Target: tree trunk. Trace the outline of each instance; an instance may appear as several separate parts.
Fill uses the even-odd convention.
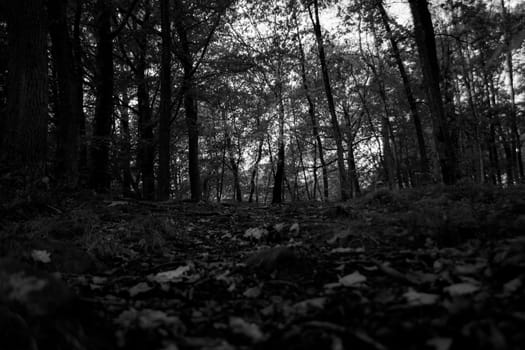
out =
[[[122,181],[122,194],[128,198],[131,194],[131,190],[133,183],[131,172],[131,137],[129,123],[129,96],[127,83],[122,88],[122,103],[120,109],[120,114],[119,118],[121,131],[120,138],[120,169]]]
[[[277,165],[276,170],[274,178],[274,185],[272,195],[272,204],[282,203],[283,199],[283,186],[285,174],[285,155],[284,132],[284,122],[285,116],[284,103],[282,93],[282,82],[279,81],[277,89],[277,96],[279,104],[279,133],[278,142]],[[281,74],[279,71],[279,80]]]
[[[512,146],[512,151],[515,165],[518,178],[520,182],[524,182],[525,180],[524,168],[522,156],[522,145],[520,137],[520,132],[517,120],[517,115],[516,94],[514,84],[514,71],[512,59],[512,48],[510,44],[511,39],[511,35],[509,27],[509,18],[504,0],[501,0],[502,14],[504,26],[504,33],[506,48],[506,61],[509,81],[508,86],[510,98],[510,110],[508,114],[510,123]]]
[[[113,70],[113,39],[111,31],[111,24],[112,10],[110,0],[97,0],[95,7],[96,47],[95,64],[95,96],[96,102],[93,126],[93,135],[90,148],[91,158],[91,174],[90,183],[92,188],[100,192],[105,192],[109,191],[111,179],[109,165],[109,152],[113,114],[113,87],[114,83]]]
[[[170,24],[171,26],[169,0],[160,0],[161,26],[162,47],[161,56],[160,78],[161,88],[160,97],[159,136],[159,160],[158,183],[158,199],[163,200],[169,199],[170,193],[170,140],[171,100],[171,37]]]
[[[153,126],[152,113],[150,105],[149,89],[146,75],[147,67],[146,57],[148,45],[147,36],[143,27],[137,40],[140,52],[138,52],[138,61],[136,74],[137,84],[138,116],[138,130],[139,136],[138,153],[139,157],[138,162],[142,179],[142,198],[150,200],[154,198],[154,153]],[[147,11],[143,20],[145,24],[148,21],[149,13]]]
[[[47,143],[48,104],[47,63],[47,27],[44,0],[18,0],[5,2],[8,27],[8,92],[7,111],[0,156],[8,171],[22,171],[31,183],[45,174]]]
[[[57,126],[56,171],[56,176],[67,188],[74,188],[78,185],[79,150],[79,123],[81,116],[78,114],[81,109],[76,105],[78,102],[77,96],[76,79],[77,75],[75,71],[73,55],[73,49],[71,39],[69,35],[67,19],[67,0],[48,1],[49,20],[50,31],[52,46],[52,55],[57,81],[57,95],[58,103],[56,113]]]
[[[83,178],[87,178],[88,164],[88,153],[86,140],[87,140],[86,134],[85,115],[83,109],[84,102],[83,81],[83,68],[82,57],[81,26],[82,8],[83,0],[77,0],[76,3],[73,30],[73,36],[72,40],[75,77],[75,107],[78,108],[77,114],[79,118],[78,122],[79,142],[79,173]]]
[[[262,157],[262,151],[264,142],[264,138],[260,138],[256,158],[252,170],[250,182],[250,186],[249,203],[253,203],[253,197],[256,192],[256,188],[257,184],[256,181],[258,173],[258,169],[259,163]]]
[[[319,128],[315,110],[315,106],[311,97],[306,72],[306,60],[304,51],[299,33],[299,26],[296,18],[294,18],[298,29],[297,36],[298,45],[300,56],[301,73],[303,89],[308,103],[308,111],[312,125],[312,132],[318,148],[320,163],[321,163],[323,186],[323,200],[328,201],[329,194],[328,175],[326,162],[324,156],[324,152],[321,138],[319,132]],[[315,179],[317,179],[317,174],[314,175]],[[315,195],[315,187],[314,189],[314,197]]]
[[[440,80],[439,68],[436,51],[435,37],[430,14],[428,8],[427,0],[409,0],[409,2],[414,22],[414,29],[416,42],[418,49],[424,83],[427,91],[427,97],[433,124],[433,134],[439,157],[442,179],[445,184],[452,184],[456,182],[459,176],[458,171],[456,148],[445,112],[439,84]]]
[[[193,82],[194,64],[187,32],[183,22],[181,18],[176,18],[175,24],[180,43],[180,50],[181,48],[180,59],[183,70],[183,76],[182,89],[184,96],[184,102],[185,114],[188,138],[188,168],[190,184],[191,201],[198,202],[201,198],[200,170],[199,167],[199,148],[198,111],[193,89]],[[181,2],[177,1],[177,9],[179,13],[183,6]]]
[[[353,141],[354,143],[354,137],[352,134],[352,123],[350,115],[346,106],[343,106],[343,111],[347,124],[348,136],[347,140],[348,148],[348,156],[349,180],[351,188],[351,197],[358,196],[361,192],[359,181],[359,177],[357,171],[357,166],[355,158]]]
[[[397,66],[402,79],[404,90],[410,110],[416,133],[421,164],[421,172],[429,172],[429,163],[425,145],[423,129],[422,128],[421,119],[418,112],[416,103],[404,65],[400,53],[397,42],[394,37],[391,29],[388,16],[383,5],[383,0],[378,0],[377,5],[382,18],[382,21],[391,44],[392,52]]]
[[[322,73],[324,87],[328,105],[329,112],[331,117],[331,121],[337,152],[337,161],[339,173],[340,187],[340,196],[343,201],[349,199],[348,190],[348,186],[344,158],[344,152],[342,135],[336,113],[334,100],[330,83],[328,68],[324,48],[319,17],[318,4],[318,0],[313,0],[314,10],[314,14],[312,14],[311,8],[308,7],[309,14],[313,25],[317,44]]]

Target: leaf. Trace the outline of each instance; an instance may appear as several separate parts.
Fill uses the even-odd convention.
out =
[[[362,284],[363,283],[367,280],[366,276],[365,276],[361,274],[357,271],[356,271],[351,274],[345,276],[339,279],[339,283],[344,286],[346,287],[350,287]]]
[[[126,328],[129,328],[133,326],[137,327],[141,329],[154,329],[160,326],[169,325],[179,324],[180,320],[175,316],[169,316],[163,311],[158,310],[146,309],[138,311],[132,308],[132,309],[123,311],[117,318],[116,323]]]
[[[430,339],[425,343],[430,347],[431,347],[435,350],[449,350],[452,344],[452,340],[451,338],[443,337],[436,337],[431,339]]]
[[[432,305],[436,303],[438,301],[439,297],[438,295],[434,294],[424,293],[418,292],[411,288],[410,287],[409,291],[403,294],[409,305],[414,306],[428,305]]]
[[[245,297],[250,298],[257,298],[261,293],[261,289],[259,286],[255,286],[255,287],[248,288],[243,294]]]
[[[467,282],[462,282],[464,283],[460,283],[454,284],[444,288],[444,291],[449,293],[452,296],[460,296],[465,295],[472,294],[476,292],[480,289],[479,285]]]
[[[511,294],[515,292],[520,289],[523,285],[522,279],[519,277],[505,283],[503,287],[506,294]]]
[[[302,316],[306,316],[309,311],[323,309],[326,303],[327,299],[324,297],[316,297],[318,298],[313,298],[304,300],[299,302],[294,305],[293,306],[294,311],[298,314]]]
[[[152,276],[148,276],[149,281],[154,281],[160,283],[173,282],[177,282],[179,281],[190,271],[191,267],[190,265],[186,265],[184,266],[180,266],[176,269],[158,273],[156,275]]]
[[[274,225],[273,228],[276,232],[281,233],[284,229],[286,225],[285,223],[278,223]]]
[[[145,282],[141,282],[137,284],[129,289],[129,293],[131,297],[134,297],[140,294],[150,291],[153,288],[150,286]]]
[[[264,335],[257,324],[247,322],[243,319],[239,317],[230,317],[229,323],[230,327],[234,333],[242,335],[249,339],[253,342],[259,342],[264,339]]]
[[[290,234],[292,237],[296,237],[299,236],[300,231],[300,227],[298,223],[293,223],[289,229]]]
[[[31,256],[34,261],[39,262],[46,264],[51,262],[51,258],[50,257],[51,255],[52,254],[45,250],[32,250],[31,252]]]
[[[243,236],[243,237],[248,238],[253,238],[257,240],[259,240],[263,238],[268,236],[269,233],[267,229],[261,228],[255,227],[257,228],[250,228],[246,230]]]

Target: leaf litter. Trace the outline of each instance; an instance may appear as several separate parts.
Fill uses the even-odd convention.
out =
[[[512,212],[521,217],[521,195],[505,193],[500,202],[493,203],[477,197],[475,191],[459,194],[450,190],[403,194],[393,192],[387,205],[372,194],[356,201],[332,207],[317,203],[299,203],[273,207],[169,202],[160,203],[116,200],[102,203],[55,205],[61,212],[6,226],[0,233],[0,251],[6,258],[0,260],[0,321],[22,319],[17,332],[34,340],[41,349],[52,349],[45,342],[52,333],[70,349],[318,349],[459,349],[463,348],[498,349],[520,349],[525,340],[523,329],[525,322],[525,235],[514,227]],[[453,212],[455,206],[468,215],[463,222],[457,215],[448,221],[433,213],[447,202],[446,212]],[[52,230],[76,220],[78,224],[70,236],[61,228],[59,241]],[[87,262],[69,269],[76,257]],[[83,253],[67,254],[65,244]],[[81,218],[75,219],[73,213],[81,213]],[[466,209],[471,204],[477,211]]]

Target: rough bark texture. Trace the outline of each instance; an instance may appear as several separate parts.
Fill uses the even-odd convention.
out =
[[[455,144],[451,136],[451,130],[445,112],[439,84],[440,80],[439,68],[436,51],[435,37],[428,5],[426,0],[411,0],[409,1],[414,23],[414,29],[416,42],[418,49],[423,74],[424,84],[426,88],[428,103],[432,117],[433,129],[433,133],[440,163],[442,179],[445,184],[452,184],[456,182],[459,176],[458,171],[457,157]]]
[[[77,90],[76,74],[74,65],[73,50],[71,39],[69,35],[66,10],[67,6],[67,0],[58,0],[54,1],[48,1],[49,22],[52,46],[52,51],[53,65],[56,77],[57,93],[56,119],[57,135],[56,162],[56,177],[62,181],[66,187],[72,188],[76,187],[78,183],[79,151],[79,127],[80,117],[79,112],[82,108],[77,106],[78,100],[76,96]]]
[[[335,109],[335,105],[331,86],[329,76],[322,36],[318,10],[318,0],[313,0],[314,10],[314,14],[312,14],[310,7],[309,9],[311,18],[317,43],[319,56],[321,67],[324,87],[331,119],[332,128],[337,150],[337,161],[339,173],[340,186],[341,200],[345,200],[349,199],[348,188],[348,184],[344,158],[344,150],[341,132]]]
[[[139,51],[137,54],[138,60],[136,67],[136,74],[138,109],[138,123],[139,143],[138,162],[140,170],[142,182],[142,198],[150,200],[154,198],[154,157],[155,155],[152,113],[150,103],[149,88],[146,73],[148,66],[146,60],[146,54],[148,50],[148,40],[145,27],[138,34],[137,40]],[[143,23],[147,23],[149,15],[148,9],[143,19]]]
[[[201,185],[199,163],[199,146],[198,111],[193,89],[193,82],[194,64],[187,31],[181,18],[175,19],[175,25],[179,39],[180,47],[180,53],[179,58],[183,68],[183,80],[181,89],[183,90],[184,98],[184,105],[188,138],[188,168],[190,183],[191,201],[198,202],[201,198]],[[182,15],[183,5],[181,1],[176,1],[176,10],[178,14]]]
[[[283,186],[285,175],[285,155],[284,132],[284,122],[285,114],[283,98],[282,93],[282,86],[280,81],[279,85],[276,90],[277,90],[276,97],[278,98],[279,108],[279,131],[278,146],[277,161],[276,170],[274,178],[274,184],[272,194],[272,203],[276,204],[278,203],[282,203],[283,199]]]
[[[159,136],[159,161],[158,184],[158,199],[163,200],[169,199],[170,193],[170,131],[171,109],[171,50],[170,11],[169,0],[160,0],[161,24],[162,47],[161,58],[160,78],[161,90],[160,97]]]
[[[23,170],[30,180],[43,176],[45,172],[47,144],[48,98],[47,69],[47,26],[45,6],[43,0],[19,0],[6,2],[8,29],[8,102],[5,120],[5,128],[1,148],[1,159],[9,170]]]
[[[421,120],[417,108],[416,101],[412,92],[408,76],[405,69],[398,46],[391,29],[388,16],[383,5],[383,0],[378,0],[377,4],[388,39],[390,40],[392,52],[402,80],[405,93],[410,110],[416,133],[420,158],[421,164],[421,169],[424,173],[429,171],[429,163],[425,145],[424,136]]]
[[[319,154],[319,158],[321,165],[323,185],[323,199],[327,202],[329,194],[328,179],[328,174],[321,137],[319,131],[319,127],[316,115],[314,104],[310,94],[310,90],[306,73],[306,61],[304,49],[298,32],[297,38],[300,57],[301,75],[303,88],[308,104],[308,111],[312,125],[312,132],[315,139]],[[296,24],[298,29],[297,19],[295,17]]]
[[[109,152],[112,122],[113,104],[113,87],[114,83],[113,72],[113,40],[111,30],[111,24],[112,8],[109,0],[97,0],[95,8],[96,34],[96,54],[95,61],[96,65],[95,72],[95,88],[96,100],[95,113],[93,125],[93,134],[90,147],[91,163],[91,169],[90,184],[93,189],[100,192],[107,192],[110,187]]]

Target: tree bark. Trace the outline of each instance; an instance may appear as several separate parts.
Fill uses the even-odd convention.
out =
[[[95,7],[96,47],[95,64],[95,95],[96,102],[93,126],[93,135],[90,148],[91,158],[91,171],[90,184],[93,189],[100,192],[105,192],[109,191],[111,179],[109,165],[109,151],[111,134],[111,130],[113,122],[113,87],[114,83],[113,70],[113,39],[111,31],[111,24],[112,10],[110,0],[97,0]]]
[[[392,52],[402,80],[405,93],[410,110],[416,133],[421,164],[421,171],[425,172],[429,172],[429,163],[425,145],[424,135],[421,122],[421,119],[418,112],[416,103],[405,68],[403,63],[398,45],[393,35],[390,25],[388,16],[383,5],[383,0],[377,0],[377,6],[381,15],[382,21],[391,45]]]
[[[344,159],[344,151],[342,135],[337,117],[333,95],[331,86],[326,58],[321,30],[319,17],[318,0],[313,0],[314,11],[313,15],[311,8],[308,7],[310,18],[314,28],[314,32],[316,39],[321,67],[324,87],[328,105],[328,109],[331,117],[331,121],[337,152],[337,161],[339,173],[340,187],[340,196],[343,201],[349,199],[348,190],[348,184]]]
[[[279,106],[279,131],[278,142],[277,163],[276,170],[274,178],[274,183],[272,195],[272,204],[282,203],[283,199],[283,186],[285,175],[285,155],[284,132],[284,121],[285,115],[282,86],[281,77],[281,72],[278,72],[279,78],[278,76],[279,82],[277,88],[277,95]]]
[[[171,100],[171,35],[170,24],[171,26],[169,0],[160,0],[161,28],[162,45],[161,52],[160,83],[161,83],[160,102],[159,131],[159,160],[158,183],[158,199],[163,200],[169,199],[170,193],[170,140]]]
[[[67,19],[67,0],[57,0],[55,1],[48,1],[49,24],[52,46],[52,55],[57,81],[57,95],[58,104],[56,112],[57,127],[56,170],[56,177],[61,180],[66,187],[70,188],[74,188],[78,185],[79,155],[79,124],[81,116],[79,114],[81,107],[77,106],[78,100],[76,96],[77,92],[76,79],[77,75],[75,69],[72,43],[69,34]]]
[[[82,59],[83,54],[81,36],[81,26],[82,8],[83,0],[77,0],[76,3],[73,27],[73,36],[72,40],[75,77],[75,105],[78,109],[77,114],[79,118],[78,123],[79,131],[79,172],[81,177],[87,178],[88,164],[88,156],[86,128],[86,119],[83,109],[84,103],[83,80],[83,75],[84,73]]]
[[[119,118],[121,131],[120,138],[120,169],[122,181],[122,194],[127,197],[131,195],[131,189],[133,185],[133,182],[131,174],[131,137],[129,123],[129,96],[127,82],[122,88],[122,101],[120,109],[120,114]]]
[[[298,29],[297,36],[298,45],[300,57],[301,75],[303,88],[308,104],[308,112],[312,126],[312,131],[314,139],[315,139],[319,154],[319,158],[321,165],[323,185],[323,200],[328,201],[329,194],[328,177],[327,165],[324,156],[324,151],[321,138],[319,132],[319,127],[317,117],[316,118],[315,106],[311,97],[306,72],[306,60],[304,51]],[[295,19],[294,17],[297,28],[299,28],[296,17]],[[314,189],[314,197],[315,195],[315,187]]]
[[[137,41],[139,48],[137,69],[136,74],[137,86],[138,114],[139,151],[138,153],[139,157],[138,162],[140,169],[142,181],[142,198],[150,200],[154,198],[154,154],[153,126],[152,113],[150,105],[150,100],[148,83],[146,74],[148,66],[146,60],[147,60],[148,42],[145,25],[149,19],[149,12],[147,9],[143,21],[143,26],[138,35]]]
[[[517,120],[517,113],[516,96],[514,80],[514,71],[512,59],[512,48],[510,44],[511,39],[511,35],[509,27],[509,17],[504,0],[501,0],[502,14],[504,26],[504,34],[506,50],[506,62],[509,81],[508,86],[510,98],[510,105],[509,118],[511,133],[512,152],[513,162],[515,165],[516,177],[520,182],[524,182],[525,180],[524,168],[522,156],[522,145],[520,137],[520,132]]]
[[[445,184],[452,184],[456,182],[459,177],[456,147],[448,121],[446,116],[440,89],[440,72],[437,58],[435,36],[431,18],[428,8],[427,0],[409,0],[412,15],[414,22],[414,32],[420,60],[424,83],[427,91],[427,98],[432,118],[434,140],[436,145],[440,164],[442,179]]]
[[[190,181],[190,185],[191,201],[198,202],[201,198],[201,190],[199,162],[199,146],[198,111],[193,89],[193,84],[194,64],[187,32],[181,17],[176,19],[175,24],[179,39],[181,52],[179,57],[183,68],[183,80],[181,88],[184,95],[184,101],[185,115],[188,138],[188,169]],[[182,12],[182,2],[176,1],[178,14]]]
[[[5,128],[1,148],[1,160],[9,171],[22,171],[31,182],[43,176],[46,171],[48,109],[47,32],[46,12],[43,0],[18,0],[5,2],[8,27],[8,89],[7,112],[5,118]]]

